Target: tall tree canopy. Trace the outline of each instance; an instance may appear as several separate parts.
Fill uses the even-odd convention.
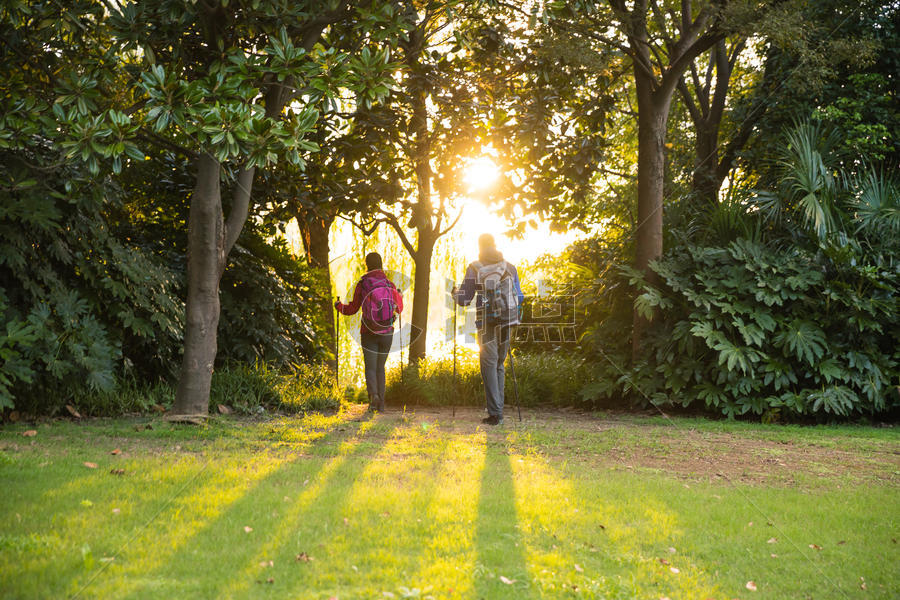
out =
[[[303,166],[303,155],[317,149],[306,137],[316,126],[315,100],[342,87],[362,95],[391,69],[380,40],[391,32],[390,6],[353,5],[348,2],[186,2],[175,0],[153,3],[130,3],[109,7],[95,27],[108,27],[111,47],[102,66],[105,79],[98,80],[89,73],[73,74],[54,107],[59,120],[66,124],[68,156],[84,158],[93,171],[99,170],[99,160],[107,157],[118,170],[123,160],[143,158],[137,144],[155,144],[191,158],[196,178],[191,198],[189,218],[185,347],[174,412],[180,415],[203,415],[207,410],[211,375],[216,352],[216,335],[219,316],[219,282],[228,257],[248,216],[255,170],[282,160]],[[343,20],[370,32],[368,52],[349,55],[319,42],[326,28]],[[231,202],[223,202],[223,184]]]

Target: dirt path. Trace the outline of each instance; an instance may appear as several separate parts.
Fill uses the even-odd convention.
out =
[[[813,428],[775,428],[740,427],[728,432],[728,427],[712,423],[707,427],[693,427],[683,420],[663,421],[631,415],[601,415],[573,410],[541,410],[527,409],[520,424],[513,409],[508,412],[504,427],[489,430],[489,435],[502,439],[515,431],[513,447],[519,450],[531,445],[548,458],[575,459],[608,468],[635,470],[646,469],[669,473],[687,479],[726,479],[741,482],[791,485],[813,481],[817,478],[842,480],[852,485],[868,481],[900,486],[900,437],[843,436],[833,430],[820,432]],[[484,414],[481,409],[418,407],[408,414],[407,419],[437,423],[447,433],[466,433],[477,429]],[[402,418],[400,413],[389,410],[382,418]]]

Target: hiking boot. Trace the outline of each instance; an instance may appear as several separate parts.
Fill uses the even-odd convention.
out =
[[[503,423],[503,418],[500,416],[492,415],[483,419],[481,423],[493,426],[502,425]]]

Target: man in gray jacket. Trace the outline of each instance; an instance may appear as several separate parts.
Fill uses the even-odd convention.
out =
[[[468,306],[476,296],[476,326],[478,333],[480,368],[484,384],[488,416],[481,422],[491,425],[499,425],[503,423],[505,361],[510,345],[511,330],[519,321],[519,309],[524,301],[516,266],[504,260],[501,253],[497,250],[493,236],[489,234],[479,236],[479,259],[468,266],[461,286],[452,290],[453,299],[461,306]]]

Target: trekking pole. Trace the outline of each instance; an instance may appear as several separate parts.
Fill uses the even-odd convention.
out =
[[[510,367],[514,385],[515,396],[516,406],[518,414],[519,421],[521,424],[522,419],[518,391],[517,380],[515,372],[514,362],[512,350],[511,339],[510,340],[510,348],[508,353],[509,355]]]
[[[335,360],[335,375],[336,383],[339,383],[339,318],[340,314],[336,306],[335,308],[335,315],[334,338]],[[340,297],[336,297],[336,302],[340,301]]]
[[[457,303],[455,297],[452,296],[453,312],[452,327],[453,325],[453,370],[454,392],[454,403],[452,407],[452,417],[455,418],[455,400],[459,397],[458,392],[457,358],[457,336],[458,332],[457,327]]]
[[[400,373],[401,387],[403,383],[404,373],[403,352],[402,329],[402,313],[398,313],[399,332],[400,354],[400,366],[401,370]]]

